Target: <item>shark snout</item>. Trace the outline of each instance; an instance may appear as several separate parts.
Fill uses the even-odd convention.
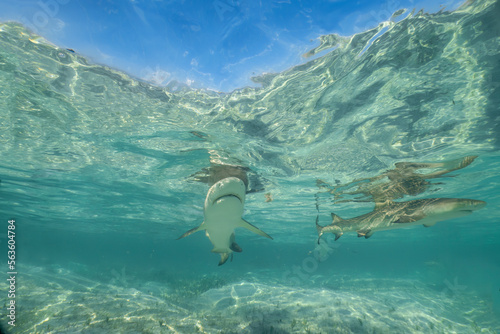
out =
[[[219,181],[211,187],[207,195],[206,202],[206,206],[212,206],[218,203],[223,200],[234,198],[239,200],[240,204],[244,204],[246,190],[243,181],[235,177],[229,177]]]
[[[468,199],[446,198],[438,199],[433,201],[427,206],[425,207],[425,211],[429,215],[443,215],[450,216],[459,217],[470,214],[475,211],[482,209],[486,206],[486,202],[479,200]]]
[[[479,200],[478,200],[465,199],[460,202],[460,211],[474,211],[479,210],[485,207],[486,206],[486,202]]]

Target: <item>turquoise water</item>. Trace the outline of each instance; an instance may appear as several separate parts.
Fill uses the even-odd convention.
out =
[[[475,1],[453,11],[434,14],[414,13],[352,37],[322,36],[320,46],[308,53],[312,60],[283,72],[254,78],[263,88],[246,88],[228,93],[192,89],[177,83],[158,88],[87,60],[82,55],[54,46],[15,23],[0,24],[0,216],[3,222],[1,267],[7,277],[7,221],[16,220],[16,327],[7,324],[8,282],[1,280],[1,330],[10,333],[492,333],[500,332],[499,151],[500,2]],[[413,171],[411,184],[423,186],[412,192],[405,188],[390,199],[398,202],[429,198],[464,198],[486,201],[486,208],[424,228],[419,226],[377,232],[367,240],[349,231],[336,241],[330,232],[317,245],[316,217],[321,226],[332,224],[331,213],[347,219],[374,211],[376,196],[366,188],[387,187],[388,171],[396,170],[399,162],[442,163]],[[273,237],[271,241],[242,229],[236,230],[236,240],[243,250],[222,266],[217,266],[220,256],[210,252],[212,246],[202,231],[179,241],[174,239],[203,222],[203,204],[209,187],[199,176],[219,165],[245,166],[250,183],[243,217]],[[477,156],[471,163],[453,169],[459,160]],[[448,173],[432,178],[427,176],[444,169]]]

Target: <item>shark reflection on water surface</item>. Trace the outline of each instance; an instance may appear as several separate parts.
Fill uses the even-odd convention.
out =
[[[318,225],[319,215],[316,220],[316,227],[319,235],[318,244],[323,234],[329,232],[335,234],[335,241],[346,232],[357,232],[358,237],[369,238],[377,231],[401,228],[416,225],[432,226],[438,222],[468,215],[475,211],[484,208],[487,202],[472,199],[450,198],[439,198],[421,199],[398,202],[393,201],[408,195],[414,196],[425,192],[431,184],[425,179],[431,179],[441,177],[445,174],[469,166],[478,156],[468,156],[463,158],[444,162],[432,163],[400,162],[395,164],[396,168],[385,172],[381,175],[370,178],[356,180],[347,184],[332,187],[319,179],[316,184],[321,188],[327,188],[334,195],[335,203],[346,202],[367,202],[370,197],[376,206],[372,212],[345,220],[332,212],[332,223],[326,227]],[[357,195],[362,193],[363,197],[352,200],[340,200],[345,195]],[[417,173],[422,169],[438,169],[427,173]],[[358,187],[353,191],[348,190],[353,187]]]
[[[469,166],[478,156],[466,156],[466,157],[445,162],[431,163],[405,162],[397,162],[394,169],[388,170],[380,175],[369,178],[357,179],[346,184],[332,186],[321,180],[317,180],[318,187],[328,189],[330,193],[334,195],[337,203],[353,201],[364,201],[383,202],[402,198],[406,195],[414,196],[425,192],[432,184],[426,180],[442,177],[446,174]],[[342,200],[344,195],[365,195],[360,198],[353,200]],[[428,173],[422,173],[416,172],[423,169],[438,169]],[[352,188],[358,188],[352,191],[348,191]]]

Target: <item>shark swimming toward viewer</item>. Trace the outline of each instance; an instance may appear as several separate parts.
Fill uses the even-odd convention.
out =
[[[239,178],[235,177],[228,177],[220,180],[211,186],[207,194],[204,206],[204,220],[201,225],[188,231],[177,239],[183,238],[201,230],[205,230],[207,235],[214,247],[211,252],[220,253],[221,258],[219,265],[224,264],[233,252],[242,252],[241,248],[235,241],[234,229],[240,227],[245,228],[259,235],[272,239],[269,235],[246,221],[242,217],[246,191],[245,183]]]
[[[323,227],[319,225],[317,218],[316,225],[319,236],[318,243],[323,234],[329,232],[335,234],[335,240],[341,237],[344,232],[357,232],[359,237],[369,238],[377,231],[393,229],[422,224],[426,227],[430,227],[438,222],[468,215],[475,211],[484,207],[486,202],[478,200],[466,199],[444,198],[435,198],[431,199],[424,199],[401,202],[388,201],[381,203],[377,203],[374,211],[360,216],[348,219],[343,219],[332,212],[332,224]]]

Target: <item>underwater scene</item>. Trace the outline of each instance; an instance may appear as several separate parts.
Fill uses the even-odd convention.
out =
[[[0,206],[1,230],[0,331],[6,333],[500,333],[500,1],[468,1],[456,10],[433,13],[401,10],[375,28],[351,36],[323,35],[318,46],[303,56],[310,60],[278,73],[268,73],[251,79],[261,87],[247,87],[224,93],[173,82],[165,86],[151,84],[114,69],[94,63],[73,50],[55,46],[16,22],[0,23]]]

